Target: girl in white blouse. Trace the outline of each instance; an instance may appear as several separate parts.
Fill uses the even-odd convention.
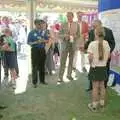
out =
[[[90,69],[88,77],[90,78],[88,79],[92,81],[93,90],[92,88],[92,101],[89,105],[88,103],[88,108],[94,112],[96,112],[99,104],[102,108],[105,104],[105,92],[104,81],[106,80],[107,76],[107,69],[106,65],[109,57],[110,55],[110,48],[108,43],[105,39],[104,41],[104,29],[102,28],[96,28],[95,33],[95,40],[93,41],[89,44],[87,52],[88,52],[88,56],[90,64]]]

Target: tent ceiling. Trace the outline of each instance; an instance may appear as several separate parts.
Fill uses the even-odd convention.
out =
[[[75,11],[96,11],[97,9],[97,0],[83,0],[85,1],[81,0],[37,0],[37,10],[40,11],[47,11],[52,12],[50,11],[59,12]],[[20,11],[26,11],[27,9],[26,4],[28,0],[0,0],[0,10],[5,10]]]

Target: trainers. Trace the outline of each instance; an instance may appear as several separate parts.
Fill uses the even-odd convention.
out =
[[[63,81],[64,80],[59,78],[57,82],[57,85],[61,84]]]
[[[91,110],[93,112],[97,112],[97,107],[94,107],[92,103],[89,103],[88,106],[89,110]]]

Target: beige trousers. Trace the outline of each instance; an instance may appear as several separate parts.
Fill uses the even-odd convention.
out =
[[[59,78],[62,79],[63,79],[63,77],[66,65],[67,57],[69,58],[68,68],[67,72],[67,76],[71,76],[73,67],[73,61],[74,53],[74,49],[72,43],[68,43],[64,49],[61,54],[60,66],[59,73]]]

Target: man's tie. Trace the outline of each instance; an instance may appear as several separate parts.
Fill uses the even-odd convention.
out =
[[[71,36],[71,29],[72,23],[69,23],[69,33]]]

